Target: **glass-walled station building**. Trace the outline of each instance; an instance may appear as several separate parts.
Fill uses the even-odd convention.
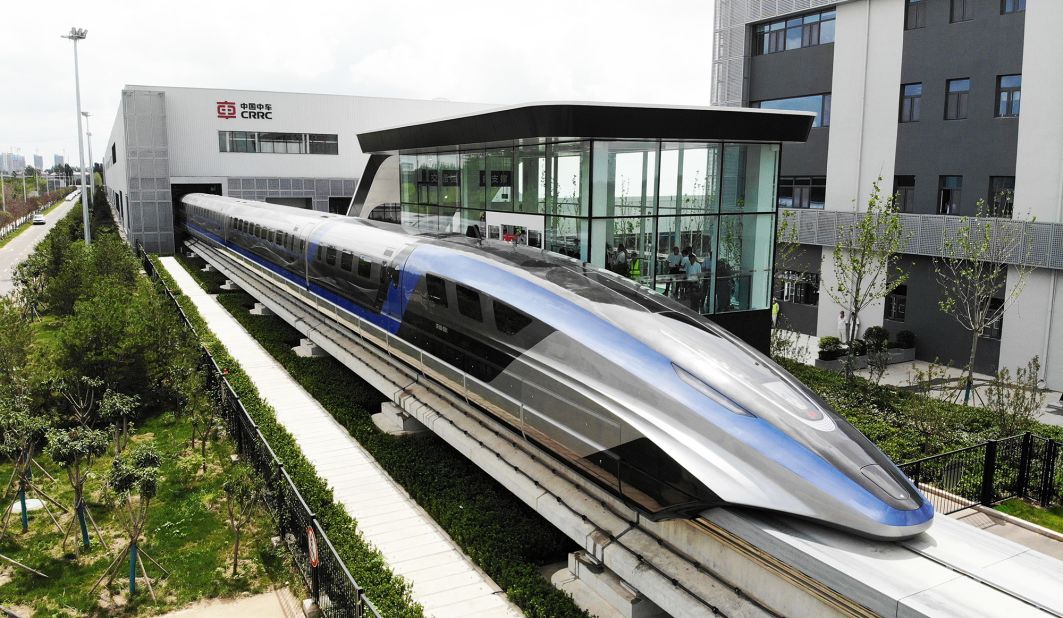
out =
[[[590,104],[539,104],[497,110],[358,135],[363,152],[373,153],[353,202],[351,214],[392,221],[423,232],[466,234],[529,245],[562,254],[620,274],[696,309],[756,344],[767,343],[780,143],[805,140],[814,118],[810,114],[734,109],[643,107]]]

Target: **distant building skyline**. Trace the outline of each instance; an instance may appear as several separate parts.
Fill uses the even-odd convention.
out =
[[[25,157],[19,154],[7,152],[5,153],[0,153],[0,171],[8,173],[12,173],[24,171],[26,167]]]
[[[65,159],[62,155],[56,154],[53,155],[54,166],[60,166],[64,164],[65,163]]]

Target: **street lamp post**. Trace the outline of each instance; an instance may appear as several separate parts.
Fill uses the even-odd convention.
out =
[[[74,42],[75,82],[77,114],[80,171],[81,175],[81,198],[83,209],[84,237],[86,245],[91,243],[89,203],[89,196],[85,193],[86,183],[84,160],[84,140],[82,132],[82,117],[80,97],[79,68],[78,63],[77,42],[86,38],[88,30],[72,27],[69,34],[61,36]]]
[[[92,155],[91,140],[92,134],[89,125],[90,112],[80,112],[85,118],[85,125],[87,141],[87,150],[89,161],[89,173],[90,195],[90,199],[94,199],[95,194],[94,181],[94,160]]]

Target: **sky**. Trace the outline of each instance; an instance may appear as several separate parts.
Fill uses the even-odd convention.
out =
[[[4,7],[0,33],[0,151],[19,149],[31,164],[33,153],[42,154],[49,168],[53,153],[65,154],[67,162],[76,164],[78,150],[73,71],[73,43],[59,37],[75,26],[88,29],[88,38],[78,43],[82,109],[91,113],[90,128],[102,145],[114,122],[122,87],[127,84],[228,88],[491,102],[502,104],[552,100],[612,101],[707,106],[710,102],[713,0],[566,0],[497,0],[346,2],[247,0],[101,0],[76,2],[53,0],[47,3],[13,2]],[[94,150],[95,160],[102,158],[99,145]]]

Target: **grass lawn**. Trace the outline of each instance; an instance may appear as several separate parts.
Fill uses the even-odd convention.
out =
[[[997,510],[1039,525],[1063,534],[1063,506],[1052,507],[1047,509],[1034,506],[1020,499],[1012,499],[995,506]]]
[[[275,585],[297,584],[289,569],[285,549],[273,549],[270,539],[275,529],[264,506],[260,506],[242,538],[240,564],[236,578],[231,576],[233,536],[227,521],[222,483],[233,448],[225,439],[210,443],[206,474],[196,467],[189,447],[191,432],[188,422],[167,409],[151,412],[137,423],[133,444],[153,439],[162,461],[157,494],[151,504],[141,548],[171,572],[168,578],[152,582],[159,600],[153,603],[144,580],[138,580],[137,596],[128,600],[128,567],[123,564],[109,589],[89,592],[124,544],[123,513],[105,483],[112,456],[111,451],[95,461],[85,490],[89,509],[110,549],[103,547],[93,531],[91,550],[79,556],[75,550],[79,542],[75,530],[63,549],[63,537],[44,510],[31,513],[28,533],[23,534],[17,513],[11,516],[0,544],[0,553],[46,574],[47,579],[24,571],[4,562],[0,564],[0,604],[30,608],[35,615],[151,615],[203,598],[235,596],[244,592],[261,592]],[[42,454],[36,459],[55,480],[35,471],[34,482],[61,504],[72,505],[73,495],[65,471]],[[35,354],[45,355],[54,344],[60,321],[48,315],[35,323]],[[10,461],[0,465],[0,479],[9,480],[13,469]],[[65,531],[74,516],[70,513],[61,514],[52,507]],[[148,572],[155,578],[160,571],[147,561]],[[15,498],[12,492],[1,505],[11,505]]]

